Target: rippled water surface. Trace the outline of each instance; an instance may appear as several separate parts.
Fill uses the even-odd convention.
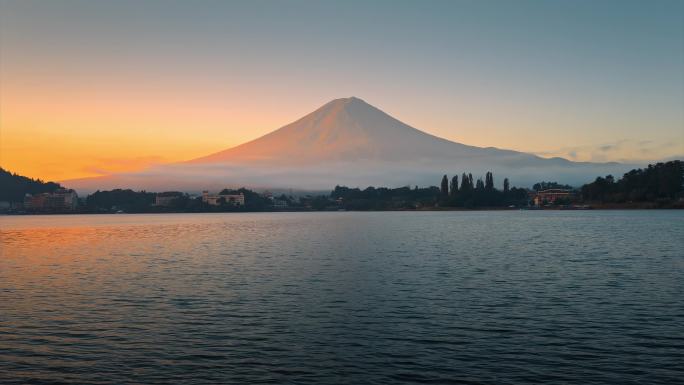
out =
[[[200,383],[395,384],[405,383],[566,384],[675,384],[684,379],[684,211],[634,211],[425,212],[118,215],[0,217],[2,240],[0,263],[0,383],[122,384],[127,383]]]

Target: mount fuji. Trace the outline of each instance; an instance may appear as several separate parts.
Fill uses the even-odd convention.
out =
[[[64,181],[65,184],[80,191],[115,188],[130,188],[156,191],[173,189],[189,191],[244,186],[255,188],[315,190],[328,190],[338,184],[364,187],[370,185],[379,186],[436,185],[443,174],[454,175],[469,172],[477,176],[491,170],[500,183],[507,176],[513,185],[528,186],[540,180],[551,180],[575,185],[585,183],[600,175],[612,174],[620,175],[630,169],[632,164],[572,162],[561,158],[542,158],[532,154],[490,147],[484,148],[466,145],[437,137],[407,125],[360,99],[351,97],[334,100],[296,121],[252,141],[212,154],[184,162],[157,166],[140,172]]]

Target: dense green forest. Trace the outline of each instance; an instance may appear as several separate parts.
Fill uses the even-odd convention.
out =
[[[10,172],[0,167],[0,190],[0,201],[19,202],[23,202],[25,194],[35,194],[54,191],[62,187],[58,183],[50,182],[44,182],[39,179],[33,179]]]
[[[684,191],[684,164],[679,160],[651,165],[644,169],[635,169],[625,174],[618,181],[611,175],[596,178],[594,182],[582,186],[581,191],[582,198],[586,201],[592,201],[608,203],[641,202],[664,202],[671,201],[681,198]]]

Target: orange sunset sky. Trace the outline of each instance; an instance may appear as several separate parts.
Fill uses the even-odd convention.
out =
[[[682,2],[505,2],[501,3],[455,2],[405,3],[383,2],[288,2],[233,4],[226,2],[175,2],[1,1],[0,6],[0,166],[11,171],[52,181],[141,169],[149,165],[192,159],[256,138],[297,119],[334,98],[357,96],[412,126],[438,136],[470,145],[501,147],[576,160],[648,162],[684,155],[684,7]]]

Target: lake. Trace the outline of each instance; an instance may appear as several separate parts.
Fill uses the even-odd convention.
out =
[[[23,216],[0,216],[2,248],[0,258],[0,382],[4,384],[122,384],[126,383],[241,384],[391,384],[414,383],[449,384],[673,384],[684,379],[684,211],[464,211],[460,212],[373,212]]]

